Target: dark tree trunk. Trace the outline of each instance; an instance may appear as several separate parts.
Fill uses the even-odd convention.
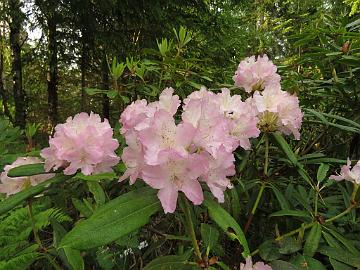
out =
[[[48,111],[51,124],[54,126],[58,123],[58,94],[57,92],[58,74],[57,41],[56,20],[54,16],[50,16],[48,20],[48,37],[49,41],[48,45],[49,55],[49,68],[48,87],[47,92],[48,90]]]
[[[22,128],[25,128],[26,122],[26,110],[25,93],[22,86],[22,73],[21,50],[21,46],[20,35],[22,20],[22,13],[20,7],[20,0],[9,0],[9,4],[11,20],[9,24],[10,28],[10,41],[12,56],[12,65],[13,87],[13,91],[15,107],[15,119],[14,124]]]
[[[104,52],[103,55],[101,63],[101,67],[102,83],[101,88],[104,90],[108,90],[109,88],[109,75],[107,62],[106,55]],[[110,101],[107,95],[105,94],[104,93],[102,100],[102,112],[103,118],[110,120]]]
[[[2,47],[3,41],[2,29],[0,29],[0,96],[2,100],[2,103],[5,116],[7,116],[9,119],[11,123],[13,123],[13,119],[8,107],[8,98],[7,94],[5,90],[4,81],[4,48]]]

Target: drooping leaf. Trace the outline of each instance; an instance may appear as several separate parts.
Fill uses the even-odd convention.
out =
[[[69,232],[65,235],[60,244],[61,247],[68,247],[81,250],[89,249],[110,243],[123,236],[141,227],[147,223],[151,215],[152,215],[161,209],[159,201],[155,193],[155,190],[148,188],[143,188],[123,195],[105,204],[97,209],[90,218],[79,223]]]
[[[232,240],[238,240],[241,245],[242,245],[244,250],[242,254],[244,258],[248,257],[250,254],[250,252],[247,241],[243,232],[240,226],[228,212],[224,209],[216,202],[208,198],[205,197],[204,204],[208,209],[210,217],[219,225],[219,227],[223,229]]]
[[[316,223],[311,229],[307,237],[304,247],[304,255],[309,257],[313,257],[319,245],[319,244],[321,237],[322,226],[318,223]]]

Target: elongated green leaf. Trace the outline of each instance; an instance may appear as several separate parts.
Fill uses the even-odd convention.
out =
[[[93,215],[88,219],[77,224],[70,232],[65,235],[60,244],[61,247],[68,247],[81,250],[89,249],[110,243],[123,236],[141,227],[147,223],[151,215],[152,215],[161,209],[159,201],[155,193],[157,191],[150,189],[140,189],[118,197],[94,211]]]
[[[304,252],[303,250],[304,255],[309,257],[313,257],[319,245],[319,244],[321,237],[322,226],[318,223],[316,223],[311,229],[307,237],[304,247]]]
[[[108,173],[103,173],[92,175],[84,175],[81,173],[77,173],[74,177],[74,178],[83,180],[88,181],[94,181],[96,182],[104,180],[113,180],[118,178],[116,174],[113,172],[106,172]]]
[[[282,210],[275,212],[270,215],[270,217],[274,217],[289,216],[302,217],[307,218],[311,218],[311,217],[307,212],[298,210]]]
[[[329,259],[331,264],[332,265],[334,270],[352,270],[354,269],[346,264],[340,262],[334,259],[331,258]]]
[[[34,175],[47,173],[44,169],[44,164],[42,163],[39,163],[35,164],[31,164],[19,166],[9,170],[8,175],[10,177],[30,176]]]
[[[104,204],[106,199],[106,197],[104,191],[99,183],[95,182],[87,182],[88,187],[90,192],[94,195],[94,198],[97,204],[97,206],[100,206]]]
[[[322,247],[318,248],[318,250],[320,253],[336,260],[355,267],[360,268],[360,257],[355,256],[352,254],[340,248],[326,247]]]
[[[300,250],[301,250],[302,246],[298,240],[293,237],[286,237],[279,241],[280,248],[279,249],[279,253],[284,254],[292,254]]]
[[[219,236],[219,234],[218,230],[208,224],[202,223],[201,226],[200,230],[203,242],[205,246],[206,247],[210,249],[208,250],[212,250],[212,248],[217,244]]]
[[[324,180],[326,176],[329,169],[329,165],[324,163],[322,163],[319,167],[317,173],[317,181],[320,182]]]
[[[271,264],[270,264],[273,270],[300,270],[300,268],[288,262],[286,262],[281,260],[278,260],[271,262]]]
[[[231,200],[232,214],[236,221],[239,218],[241,210],[240,207],[240,202],[238,194],[236,189],[235,187],[231,189]]]
[[[208,209],[210,217],[225,231],[230,238],[234,240],[238,240],[241,245],[242,245],[244,250],[242,254],[244,258],[250,256],[250,252],[247,241],[243,232],[240,226],[228,212],[224,209],[216,202],[208,198],[205,197],[204,204]],[[230,229],[234,231],[234,233],[228,230]]]
[[[84,268],[84,262],[79,250],[72,249],[68,247],[62,249],[64,250],[67,259],[73,270],[83,270]]]
[[[283,193],[280,192],[274,185],[270,185],[270,186],[274,193],[283,211],[284,210],[289,210],[290,207],[289,203],[283,194]]]
[[[71,178],[71,176],[59,175],[56,176],[35,186],[32,186],[20,192],[15,194],[0,202],[0,215],[10,210],[16,206],[20,204],[27,199],[40,193],[47,189],[50,184],[58,183],[63,182]]]
[[[188,254],[185,256],[172,255],[166,256],[162,256],[155,259],[145,266],[143,270],[170,270],[168,269],[175,270],[181,270],[190,269],[190,266],[187,260],[189,258]]]
[[[313,186],[311,177],[309,175],[305,169],[303,168],[302,164],[299,163],[295,154],[292,150],[289,145],[280,133],[275,132],[271,134],[273,139],[290,161],[296,169],[301,177],[305,180],[306,180],[309,185]]]
[[[296,166],[298,165],[298,161],[297,158],[286,141],[281,134],[276,132],[271,134],[275,141],[280,147],[281,149],[288,158],[293,165]]]
[[[330,234],[344,245],[351,253],[355,254],[355,255],[360,257],[360,254],[358,250],[349,240],[344,237],[339,233],[334,230],[327,227],[324,228],[330,233]]]

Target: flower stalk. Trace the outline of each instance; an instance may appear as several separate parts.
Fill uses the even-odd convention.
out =
[[[198,243],[196,237],[193,222],[191,216],[189,204],[187,200],[184,196],[181,196],[182,200],[182,206],[185,218],[185,226],[187,233],[189,236],[193,245],[195,254],[198,260],[198,261],[202,261],[202,257]]]

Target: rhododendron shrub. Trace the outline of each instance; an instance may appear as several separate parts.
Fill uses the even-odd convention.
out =
[[[49,140],[49,146],[40,152],[46,163],[35,156],[8,160],[0,177],[0,192],[5,194],[0,196],[0,238],[0,251],[8,252],[10,247],[2,244],[10,239],[21,245],[12,227],[30,225],[20,233],[34,243],[25,246],[35,250],[34,256],[48,258],[56,269],[81,269],[93,268],[116,269],[121,265],[126,269],[213,269],[274,270],[306,268],[315,269],[359,269],[358,212],[360,205],[360,162],[327,157],[322,136],[332,128],[355,133],[352,144],[358,139],[359,124],[343,117],[306,109],[305,127],[300,135],[304,114],[300,108],[298,97],[287,92],[282,87],[277,69],[267,56],[250,57],[241,62],[234,76],[235,86],[230,88],[220,87],[209,91],[205,86],[185,96],[183,89],[164,88],[158,97],[135,100],[120,113],[120,128],[116,127],[116,139],[108,121],[93,113],[80,113],[56,126],[54,134]],[[312,117],[322,120],[326,126],[321,135],[315,134],[320,127],[306,120]],[[334,164],[343,164],[339,174],[329,173],[336,170]],[[49,209],[37,215],[40,204]],[[49,227],[53,228],[53,241],[49,241]],[[186,41],[186,35],[183,31],[177,38]],[[5,231],[2,224],[11,224]],[[36,150],[27,155],[38,155]],[[69,222],[62,228],[60,222]]]
[[[55,176],[56,175],[52,173],[35,175],[20,177],[9,177],[8,174],[9,170],[24,165],[43,163],[43,161],[36,157],[19,157],[11,164],[5,166],[3,171],[0,176],[0,193],[6,193],[8,196],[19,192],[30,186],[35,186],[40,183],[45,181]]]
[[[86,113],[80,113],[73,117],[69,117],[64,124],[60,124],[55,127],[55,135],[49,139],[49,143],[50,147],[46,148],[41,151],[41,155],[45,160],[45,168],[47,172],[53,169],[64,168],[64,174],[70,175],[79,170],[85,175],[89,175],[95,173],[107,172],[112,171],[112,166],[116,165],[119,161],[119,157],[114,152],[118,147],[118,141],[112,138],[113,131],[107,120],[101,121],[99,114],[90,113],[90,115]]]

